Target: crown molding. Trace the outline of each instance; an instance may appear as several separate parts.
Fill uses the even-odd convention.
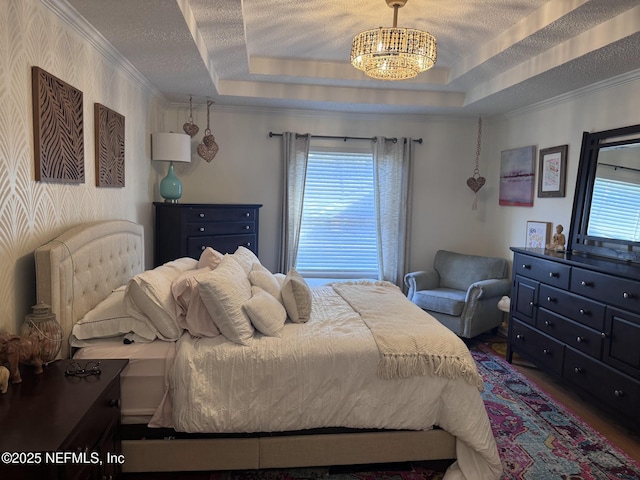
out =
[[[124,73],[132,80],[137,83],[157,97],[166,104],[166,97],[154,86],[127,60],[107,41],[105,37],[101,34],[65,0],[40,0],[42,4],[62,20],[67,25],[77,33],[107,60],[114,66]]]

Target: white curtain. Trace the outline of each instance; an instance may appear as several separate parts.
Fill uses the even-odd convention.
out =
[[[410,237],[412,161],[413,153],[413,142],[411,138],[400,138],[396,141],[378,136],[373,146],[375,198],[376,203],[379,265],[379,278],[394,283],[402,288],[404,276],[408,268],[408,241]]]
[[[282,223],[279,271],[285,273],[294,266],[297,256],[306,176],[310,139],[310,134],[301,135],[291,132],[283,132],[284,169],[284,182],[282,208]]]

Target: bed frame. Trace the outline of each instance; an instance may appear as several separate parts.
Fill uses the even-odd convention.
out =
[[[260,434],[233,436],[190,435],[183,439],[179,433],[159,439],[151,439],[146,436],[122,440],[122,451],[125,457],[123,472],[162,472],[281,468],[456,459],[456,438],[445,431],[437,428],[429,431],[349,431],[295,432],[284,434]],[[61,355],[64,359],[69,356],[68,339],[73,325],[112,291],[144,269],[144,231],[142,226],[128,221],[116,220],[79,225],[35,250],[37,301],[48,303],[59,320],[65,336]]]

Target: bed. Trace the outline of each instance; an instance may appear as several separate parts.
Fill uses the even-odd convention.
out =
[[[396,287],[385,282],[345,282],[306,290],[296,275],[275,275],[283,292],[277,316],[268,307],[250,311],[248,299],[241,300],[255,328],[249,333],[236,325],[221,324],[217,336],[198,331],[209,327],[179,319],[177,327],[169,321],[149,320],[147,315],[120,321],[112,337],[95,339],[82,335],[83,328],[100,322],[87,322],[104,304],[134,297],[132,286],[151,271],[145,271],[143,226],[127,221],[107,221],[80,225],[35,250],[37,300],[50,304],[66,335],[61,356],[79,358],[128,358],[130,362],[122,377],[123,471],[131,472],[257,469],[449,459],[456,459],[447,470],[445,479],[500,479],[502,467],[480,392],[482,384],[469,353],[460,339],[406,299]],[[212,267],[192,259],[177,259],[180,274],[209,269],[197,281],[206,309],[224,315],[238,299],[228,293],[226,284],[264,277],[252,274],[253,270],[269,276],[256,260],[243,263],[242,258],[225,255]],[[265,295],[255,283],[250,283],[250,301]],[[419,353],[426,347],[443,349],[432,355]],[[285,319],[272,322],[284,309]],[[70,350],[69,341],[81,348]],[[246,275],[238,274],[238,264]]]

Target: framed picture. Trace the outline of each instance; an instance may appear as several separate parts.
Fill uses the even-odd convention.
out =
[[[529,221],[527,223],[526,236],[526,240],[525,244],[526,248],[544,248],[549,243],[552,224],[551,222]]]
[[[82,92],[38,67],[32,66],[32,93],[34,136],[35,180],[45,182],[73,183],[75,184],[84,183],[85,178],[84,157],[83,102]]]
[[[539,167],[538,192],[538,197],[565,197],[566,171],[566,161],[568,145],[553,147],[540,150]]]
[[[535,186],[534,182],[535,178],[535,145],[521,148],[503,151],[501,153],[500,179],[499,194],[499,205],[508,206],[533,206]]]
[[[125,187],[125,117],[101,104],[95,103],[94,108],[95,130],[96,128],[95,142],[96,186],[101,187]]]

